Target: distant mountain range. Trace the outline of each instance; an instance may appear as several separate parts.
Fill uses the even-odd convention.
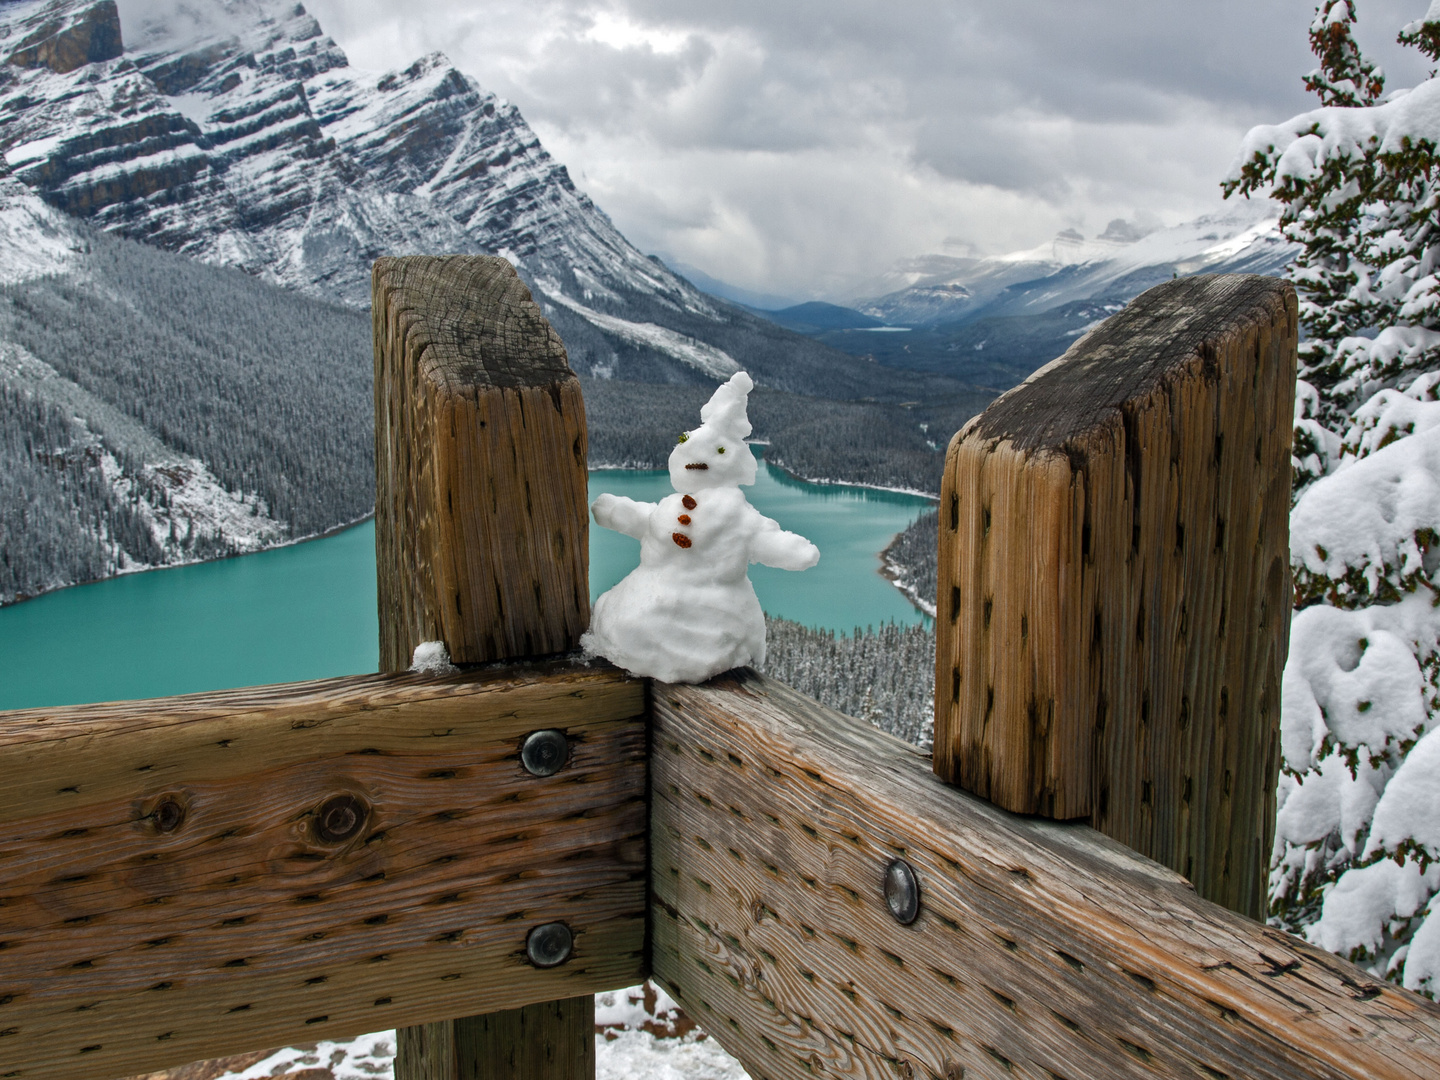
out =
[[[515,108],[486,93],[437,55],[387,75],[358,74],[300,5],[259,0],[191,0],[167,26],[122,26],[114,0],[26,0],[0,4],[0,490],[0,603],[123,571],[242,552],[323,532],[366,515],[372,506],[369,261],[382,252],[487,252],[511,258],[560,332],[584,384],[596,463],[658,466],[715,383],[743,365],[758,379],[753,418],[773,457],[802,475],[934,491],[944,446],[936,437],[982,408],[989,395],[934,374],[890,372],[712,296],[635,250],[546,153]]]
[[[357,71],[304,7],[290,0],[200,0],[174,8],[165,21],[123,26],[114,0],[21,0],[0,5],[0,152],[10,173],[53,207],[112,233],[256,275],[316,297],[362,308],[369,304],[369,265],[378,255],[418,252],[494,253],[514,261],[567,343],[572,364],[582,375],[706,386],[742,367],[773,388],[807,393],[822,381],[829,397],[904,399],[964,389],[934,375],[877,378],[874,366],[706,294],[630,244],[545,150],[516,107],[487,92],[438,53],[386,74]]]
[[[1113,221],[1101,235],[1089,240],[1074,230],[1065,230],[1053,242],[1031,250],[993,258],[922,257],[901,263],[876,285],[882,293],[854,301],[851,307],[811,303],[763,313],[776,322],[842,350],[892,368],[941,374],[974,385],[1002,391],[1023,380],[1033,370],[1061,354],[1085,331],[1144,290],[1174,276],[1201,273],[1279,274],[1298,251],[1278,233],[1278,208],[1262,202],[1239,202],[1225,211],[1180,226],[1144,232],[1123,221]]]

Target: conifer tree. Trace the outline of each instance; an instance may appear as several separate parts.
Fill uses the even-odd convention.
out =
[[[1289,271],[1299,294],[1302,331],[1295,443],[1296,499],[1290,526],[1297,603],[1282,699],[1282,766],[1271,890],[1271,920],[1432,997],[1440,990],[1440,415],[1440,236],[1437,232],[1437,147],[1440,143],[1440,79],[1385,94],[1383,75],[1356,46],[1354,0],[1325,0],[1310,27],[1310,40],[1320,64],[1304,81],[1322,108],[1250,132],[1224,186],[1227,194],[1266,194],[1282,203],[1281,228],[1302,250]],[[1403,27],[1398,39],[1434,60],[1440,55],[1439,0],[1422,19]]]

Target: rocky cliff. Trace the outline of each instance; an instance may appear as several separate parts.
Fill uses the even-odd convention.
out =
[[[51,205],[109,231],[214,263],[232,266],[315,296],[363,308],[369,301],[369,265],[377,255],[413,252],[484,252],[505,255],[517,264],[567,341],[575,368],[585,374],[660,382],[708,382],[746,366],[769,386],[807,392],[823,377],[829,395],[912,397],[958,389],[932,376],[876,377],[874,366],[778,328],[700,291],[630,245],[544,148],[516,108],[488,92],[436,53],[399,72],[359,72],[300,4],[273,0],[200,0],[177,8],[165,22],[124,26],[114,0],[19,0],[0,10],[0,149],[9,171]]]

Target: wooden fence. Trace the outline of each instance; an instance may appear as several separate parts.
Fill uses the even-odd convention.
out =
[[[493,258],[382,259],[375,268],[377,527],[383,674],[151,701],[0,713],[0,1080],[102,1080],[224,1054],[399,1026],[399,1080],[593,1076],[593,993],[656,977],[757,1080],[798,1078],[1429,1077],[1440,1075],[1440,1008],[1259,922],[1273,810],[1278,688],[1288,622],[1286,524],[1296,311],[1288,286],[1262,278],[1186,278],[1151,291],[959,433],[949,449],[942,505],[934,763],[911,747],[746,669],[695,687],[650,683],[567,656],[588,620],[585,414],[563,347],[508,264]],[[405,672],[416,644],[442,639],[464,671],[436,677]]]

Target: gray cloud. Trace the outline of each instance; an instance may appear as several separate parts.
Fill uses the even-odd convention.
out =
[[[1036,245],[1067,225],[1093,235],[1115,216],[1174,223],[1218,206],[1218,183],[1246,129],[1311,107],[1300,81],[1313,64],[1305,39],[1314,4],[1305,0],[1113,0],[1089,4],[1050,0],[560,0],[494,0],[462,6],[438,0],[313,0],[307,5],[359,66],[396,67],[437,49],[489,88],[516,102],[547,145],[634,242],[748,287],[798,296],[845,297],[898,258],[941,249],[995,252]],[[1423,13],[1427,0],[1360,0],[1361,40],[1387,68],[1395,87],[1425,76],[1424,59],[1391,44],[1400,24]]]

